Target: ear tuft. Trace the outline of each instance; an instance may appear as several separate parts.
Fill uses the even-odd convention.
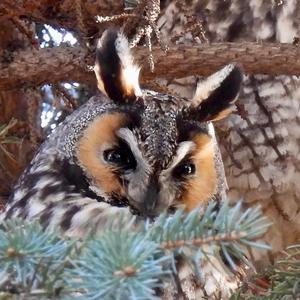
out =
[[[190,109],[189,109],[191,117],[201,121],[210,121],[222,119],[228,115],[234,108],[234,103],[237,99],[243,78],[243,74],[241,70],[237,65],[229,64],[219,71],[210,76],[206,79],[198,83],[197,87]]]
[[[96,53],[96,62],[94,70],[96,74],[99,89],[106,94],[113,100],[119,102],[124,102],[128,100],[132,100],[141,95],[141,91],[138,78],[140,69],[134,64],[134,60],[132,56],[127,38],[122,33],[115,29],[109,29],[104,32],[101,38],[98,42]]]

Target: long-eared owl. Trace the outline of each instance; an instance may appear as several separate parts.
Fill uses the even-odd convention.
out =
[[[222,119],[231,112],[238,94],[243,75],[237,65],[229,65],[199,83],[192,99],[181,98],[142,89],[139,84],[139,69],[134,63],[127,40],[121,32],[111,29],[104,33],[97,46],[95,71],[99,88],[101,92],[69,116],[49,137],[39,150],[31,163],[21,177],[11,196],[3,217],[8,218],[19,216],[28,219],[38,218],[45,227],[58,227],[67,234],[81,236],[92,226],[101,229],[101,225],[109,218],[115,218],[121,211],[147,217],[154,217],[164,210],[172,211],[183,205],[188,211],[213,199],[220,199],[224,190],[224,179],[222,165],[211,121]]]

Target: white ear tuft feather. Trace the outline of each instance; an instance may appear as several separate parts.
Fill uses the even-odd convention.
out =
[[[234,64],[229,64],[219,71],[210,76],[198,84],[194,97],[189,106],[185,114],[185,118],[201,121],[216,121],[224,118],[230,114],[235,107],[234,104],[238,97],[243,78],[243,74],[240,67]]]
[[[127,38],[120,32],[114,29],[109,29],[103,33],[103,34],[97,45],[96,58],[96,64],[94,70],[96,74],[99,89],[108,95],[113,100],[118,102],[123,101],[133,100],[137,97],[142,95],[142,93],[139,84],[139,74],[140,68],[134,64],[134,59],[131,53],[129,44]]]
[[[203,80],[198,82],[195,94],[192,101],[193,101],[193,106],[198,106],[201,102],[209,97],[211,93],[220,87],[222,83],[228,76],[233,70],[236,66],[232,64],[229,64],[224,67],[219,71],[213,74],[207,78]]]
[[[128,90],[129,90],[133,89],[136,96],[141,96],[142,93],[140,88],[139,81],[139,76],[140,68],[134,64],[134,59],[131,52],[128,40],[127,39],[122,33],[119,33],[117,38],[115,42],[116,51],[119,57],[121,64],[121,78],[123,86]]]

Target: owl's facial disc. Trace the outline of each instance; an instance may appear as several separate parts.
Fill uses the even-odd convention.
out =
[[[134,158],[130,153],[130,149],[119,143],[119,139],[116,135],[117,130],[127,125],[129,121],[128,116],[123,113],[106,113],[98,117],[86,128],[78,142],[76,154],[79,164],[86,174],[91,183],[91,187],[96,188],[99,196],[106,196],[113,194],[117,195],[121,198],[126,196],[123,186],[119,179],[117,172],[119,170],[129,170],[135,168],[135,162]]]
[[[84,132],[78,144],[77,151],[77,158],[82,168],[91,182],[90,187],[100,196],[104,196],[107,200],[110,196],[119,199],[123,199],[143,215],[154,216],[167,209],[184,205],[187,210],[191,210],[200,204],[207,203],[214,193],[216,186],[216,177],[214,161],[214,152],[212,140],[208,134],[201,132],[186,136],[185,140],[179,142],[171,161],[167,166],[153,165],[146,157],[145,150],[132,129],[128,127],[130,123],[129,117],[124,113],[106,113],[95,119]]]

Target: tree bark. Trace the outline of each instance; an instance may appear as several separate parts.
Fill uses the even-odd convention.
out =
[[[25,18],[33,21],[52,25],[55,27],[63,27],[68,30],[73,31],[82,30],[82,25],[89,29],[89,33],[96,33],[99,29],[94,18],[98,15],[105,16],[117,14],[122,12],[124,7],[123,1],[117,0],[112,1],[94,0],[96,1],[88,0],[19,0],[15,1],[9,0],[1,0],[0,9],[5,14],[10,17]],[[82,18],[82,20],[78,20],[78,18]],[[76,5],[73,4],[77,1]],[[78,10],[79,7],[80,13]]]
[[[4,141],[5,137],[0,136],[0,207],[0,211],[4,206],[4,204],[9,195],[11,188],[32,157],[34,149],[30,140],[30,126],[28,123],[28,114],[29,109],[26,95],[28,91],[21,89],[9,89],[11,90],[0,89],[0,125],[7,125],[12,119],[16,119],[17,121],[16,125],[11,128],[8,133],[8,136],[13,136],[19,138],[19,144],[7,143]],[[12,21],[0,21],[0,60],[3,62],[11,59],[11,54],[15,51],[22,49],[22,51],[30,51],[31,46],[28,41],[15,27]],[[41,123],[37,122],[36,126],[38,127]],[[36,113],[35,118],[39,118]]]
[[[71,48],[73,47],[55,47],[57,48],[30,49],[18,53],[14,61],[6,66],[0,66],[0,90],[19,88],[26,86],[36,86],[48,83],[54,83],[63,81],[68,82],[72,82],[76,81],[80,82],[89,83],[94,82],[93,72],[89,72],[86,66],[87,64],[92,64],[92,60],[85,48],[81,47]]]
[[[160,77],[168,79],[179,78],[197,74],[207,76],[220,68],[224,65],[233,62],[241,64],[247,74],[259,74],[278,75],[282,74],[291,75],[300,75],[300,49],[297,45],[276,43],[272,44],[250,43],[214,43],[210,44],[203,44],[196,46],[172,46],[166,53],[156,46],[153,50],[155,68],[153,73],[150,72],[148,61],[149,53],[147,48],[143,47],[139,47],[135,49],[136,60],[142,67],[142,72],[141,76],[142,80],[149,80]],[[29,49],[19,52],[13,61],[9,65],[0,64],[0,89],[12,89],[27,86],[33,86],[63,81],[68,82],[80,82],[95,85],[95,80],[92,68],[94,62],[93,55],[88,52],[88,50],[82,47],[62,47],[38,49],[40,50]]]

